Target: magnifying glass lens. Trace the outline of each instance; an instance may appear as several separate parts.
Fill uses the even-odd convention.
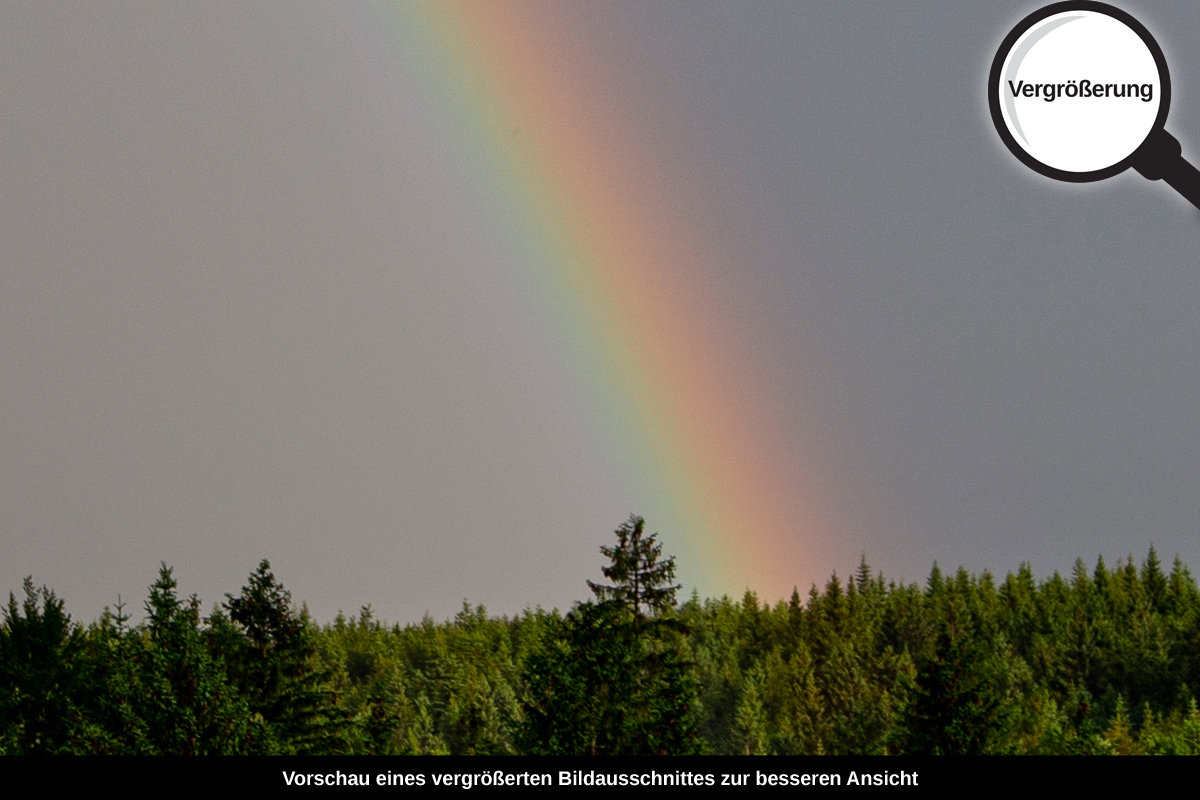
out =
[[[1013,41],[996,76],[1001,118],[1015,145],[1042,167],[1075,177],[1055,175],[1068,180],[1088,180],[1108,176],[1103,173],[1126,161],[1143,143],[1158,123],[1161,104],[1169,99],[1155,54],[1140,34],[1112,15],[1088,10],[1068,10],[1039,19]]]
[[[1200,209],[1200,171],[1183,157],[1181,143],[1164,129],[1171,99],[1171,81],[1162,50],[1146,28],[1126,12],[1096,0],[1062,0],[1031,13],[1009,32],[994,56],[988,82],[988,99],[993,123],[1006,146],[1024,165],[1049,178],[1076,183],[1096,181],[1114,176],[1131,167],[1150,181],[1164,181]]]

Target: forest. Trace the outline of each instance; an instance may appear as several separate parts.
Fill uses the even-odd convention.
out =
[[[770,606],[748,591],[741,599],[679,599],[674,563],[640,517],[631,516],[602,549],[604,582],[587,582],[591,596],[564,612],[536,610],[501,618],[466,603],[453,620],[402,625],[377,620],[369,606],[321,625],[295,603],[263,559],[242,588],[204,613],[198,597],[180,598],[172,570],[165,565],[148,593],[141,622],[122,604],[86,626],[73,621],[56,592],[26,579],[22,600],[10,593],[0,629],[0,754],[1200,754],[1200,709],[1191,687],[1200,685],[1200,589],[1178,556],[1167,571],[1153,548],[1139,565],[1131,556],[1114,564],[1077,562],[1070,575],[1036,579],[1028,564],[999,581],[992,574],[944,573],[934,564],[924,585],[889,582],[863,559],[854,573]]]

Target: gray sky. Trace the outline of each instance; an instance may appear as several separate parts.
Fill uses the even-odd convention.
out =
[[[686,535],[656,523],[656,499],[630,475],[614,437],[576,407],[561,365],[526,319],[527,293],[491,264],[494,242],[470,223],[481,210],[442,176],[436,135],[405,93],[430,90],[382,22],[387,6],[302,3],[36,3],[0,5],[0,590],[18,591],[25,574],[56,589],[76,618],[91,619],[119,594],[139,608],[162,560],[208,604],[237,589],[262,556],[322,621],[369,602],[387,619],[450,616],[464,597],[502,614],[581,599],[603,561],[597,550],[631,511],[644,514],[672,553],[687,552]],[[1149,543],[1200,568],[1200,214],[1168,188],[1130,172],[1093,186],[1060,185],[1031,173],[1003,148],[986,112],[985,77],[998,42],[1037,3],[703,3],[685,2],[558,4],[559,14],[602,63],[635,52],[646,77],[613,90],[644,117],[629,133],[648,142],[658,113],[690,137],[675,166],[726,182],[709,208],[736,212],[758,258],[707,280],[728,290],[729,313],[772,383],[777,408],[804,407],[805,420],[777,432],[798,453],[810,424],[827,431],[822,455],[837,465],[824,501],[841,531],[815,546],[799,588],[854,567],[861,551],[889,577],[922,581],[931,563],[1004,573],[1028,559],[1039,574],[1069,569],[1075,557],[1145,556]],[[1191,2],[1123,6],[1155,33],[1170,64],[1174,93],[1168,127],[1200,164],[1200,14]],[[704,584],[681,562],[684,583]]]

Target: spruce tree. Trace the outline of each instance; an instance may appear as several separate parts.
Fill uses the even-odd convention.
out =
[[[79,687],[82,633],[64,610],[64,603],[45,587],[35,591],[31,577],[24,582],[25,599],[19,607],[11,592],[0,631],[0,752],[35,754],[68,753],[80,728],[76,697]]]
[[[215,641],[230,666],[230,674],[248,701],[252,712],[261,716],[268,729],[272,751],[285,754],[303,754],[337,752],[343,749],[348,718],[337,706],[320,670],[316,654],[316,631],[293,607],[290,593],[278,582],[264,558],[238,597],[228,595],[224,607],[228,620],[219,612],[211,620]],[[229,635],[240,628],[241,636]]]
[[[674,608],[676,591],[681,587],[674,583],[675,565],[673,556],[662,560],[662,546],[656,540],[657,534],[644,535],[645,520],[641,517],[631,514],[630,518],[615,531],[618,541],[616,546],[601,546],[601,551],[612,562],[601,570],[614,585],[599,584],[589,580],[588,585],[600,601],[614,601],[628,608],[637,619],[642,620],[647,614],[652,616]]]
[[[170,568],[163,564],[145,606],[147,614],[146,635],[136,656],[139,675],[138,695],[132,698],[145,731],[145,737],[157,753],[167,755],[243,754],[255,751],[259,733],[245,702],[227,680],[223,663],[209,651],[200,624],[199,601],[195,596],[183,601],[176,594],[177,585]]]
[[[696,688],[692,665],[685,657],[680,642],[653,636],[643,626],[635,625],[628,611],[613,602],[579,604],[559,623],[555,624],[541,644],[524,662],[524,682],[527,688],[519,742],[526,753],[545,755],[627,755],[690,754],[698,752],[700,742],[695,723]]]
[[[634,516],[616,530],[618,545],[600,549],[612,562],[601,571],[613,584],[587,583],[600,601],[580,603],[551,630],[525,662],[525,714],[519,738],[526,752],[538,754],[681,754],[698,752],[699,740],[695,722],[696,690],[693,665],[685,655],[686,630],[667,614],[675,607],[674,558],[664,559],[656,535],[644,536],[644,519]]]

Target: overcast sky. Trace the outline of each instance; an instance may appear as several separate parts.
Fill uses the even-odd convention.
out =
[[[631,511],[642,514],[680,558],[697,547],[622,458],[619,436],[576,408],[556,356],[527,322],[527,295],[492,264],[490,236],[470,227],[477,210],[435,165],[454,162],[422,115],[437,84],[415,68],[387,4],[240,3],[3,3],[0,16],[0,590],[18,592],[26,574],[57,590],[77,619],[92,619],[119,595],[139,608],[162,560],[208,605],[237,590],[261,557],[321,621],[370,602],[388,620],[451,616],[465,597],[499,614],[581,600],[604,561],[597,550]],[[819,494],[828,533],[805,551],[798,587],[852,570],[862,552],[890,578],[923,581],[932,561],[1002,574],[1029,560],[1039,575],[1156,548],[1200,568],[1200,215],[1168,187],[1130,172],[1093,186],[1061,185],[1030,172],[1005,150],[987,115],[985,78],[997,45],[1034,3],[555,2],[546,17],[587,47],[585,69],[627,113],[629,140],[715,190],[703,205],[737,231],[728,247],[754,256],[704,274],[768,387],[781,449],[830,466]],[[1170,64],[1174,95],[1167,127],[1200,162],[1200,13],[1193,2],[1123,5],[1155,34]],[[720,585],[681,560],[681,579],[707,593],[746,588]]]

